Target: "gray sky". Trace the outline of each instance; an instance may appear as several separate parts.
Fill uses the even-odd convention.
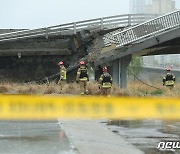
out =
[[[31,28],[37,28],[60,24],[70,22],[101,17],[122,14],[129,14],[129,0],[93,0],[89,1],[85,0],[0,0],[0,22],[1,20],[0,28]],[[177,2],[177,8],[180,8],[180,0],[176,0]]]

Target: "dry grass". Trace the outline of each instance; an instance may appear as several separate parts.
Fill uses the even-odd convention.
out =
[[[44,84],[40,85],[36,84],[27,84],[7,83],[1,83],[0,86],[0,93],[11,94],[51,94],[60,95],[64,94],[69,95],[79,95],[80,93],[80,88],[78,84],[76,83],[72,83],[64,84],[62,90],[61,89],[60,85],[53,83],[48,84],[50,85]],[[150,84],[152,85],[160,88],[160,90],[152,88],[141,83],[137,82],[129,82],[126,90],[120,90],[119,87],[114,85],[111,90],[111,95],[118,96],[135,96],[142,97],[146,96],[161,97],[179,97],[180,95],[180,84],[176,84],[175,88],[172,90],[166,87],[164,87],[159,83],[155,82]],[[88,85],[89,94],[92,95],[100,95],[100,92],[98,88],[98,84],[95,82],[89,82]]]
[[[1,87],[0,85],[0,93],[7,93],[8,92],[8,88],[6,86],[2,85]]]
[[[145,96],[162,97],[180,97],[180,84],[176,84],[176,86],[172,89],[174,90],[171,90],[167,87],[163,86],[162,84],[158,82],[153,82],[149,84],[153,86],[158,88],[160,89],[156,89],[145,85],[141,83],[132,82],[131,81],[128,85],[126,90],[122,91],[121,92],[120,94],[128,96],[137,96],[141,97]]]

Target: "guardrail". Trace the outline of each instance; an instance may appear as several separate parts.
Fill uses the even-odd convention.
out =
[[[106,44],[110,44],[112,43],[118,45],[115,47],[119,47],[133,43],[148,37],[151,37],[157,34],[159,34],[168,30],[169,29],[176,28],[174,27],[180,26],[180,10],[173,12],[156,18],[140,24],[133,27],[131,27],[121,31],[116,31],[108,34],[104,36],[105,45]]]
[[[166,70],[167,67],[163,67],[152,65],[150,65],[144,64],[143,67],[150,68],[154,69],[152,68],[156,69],[159,69]],[[178,67],[172,67],[171,70],[174,71],[180,71],[180,68]]]
[[[19,39],[32,37],[43,36],[44,36],[47,40],[49,35],[58,35],[64,33],[68,34],[70,35],[75,34],[83,29],[93,29],[97,28],[104,29],[116,28],[117,27],[135,25],[151,19],[156,17],[158,15],[148,14],[124,14],[126,15],[121,15],[106,17],[89,20],[87,20],[76,22],[64,24],[59,25],[55,26],[48,27],[30,30],[17,31],[15,32],[0,34],[0,42],[5,41]]]

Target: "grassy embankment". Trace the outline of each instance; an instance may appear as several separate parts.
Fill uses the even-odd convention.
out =
[[[64,94],[71,95],[79,95],[80,93],[80,89],[78,84],[74,83],[65,84],[62,91],[60,89],[59,85],[54,83],[52,83],[49,85],[44,84],[40,85],[34,84],[26,84],[8,83],[1,83],[0,86],[0,93],[7,94],[51,94],[56,95],[60,94],[60,95]],[[175,88],[173,90],[169,90],[168,88],[162,86],[161,83],[157,84],[156,81],[153,85],[161,89],[161,90],[156,89],[152,88],[140,83],[133,82],[129,82],[128,86],[126,90],[120,90],[117,86],[113,86],[111,91],[111,95],[118,96],[135,96],[142,97],[146,96],[161,97],[179,97],[180,95],[180,84],[176,84]],[[92,95],[100,95],[100,94],[97,83],[90,82],[88,85],[89,94]]]

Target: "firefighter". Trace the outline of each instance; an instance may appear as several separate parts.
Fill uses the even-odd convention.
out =
[[[87,86],[87,82],[89,81],[88,69],[84,61],[80,61],[80,66],[77,72],[76,81],[76,82],[80,84],[81,94],[81,95],[88,94]]]
[[[170,88],[171,90],[174,86],[175,82],[175,78],[174,74],[170,72],[171,70],[172,69],[168,68],[166,69],[167,73],[163,78],[163,85]]]
[[[61,60],[58,64],[60,68],[60,78],[58,82],[59,86],[60,84],[61,90],[62,92],[62,88],[63,86],[66,82],[66,69],[64,65],[64,62],[62,61]]]
[[[100,77],[99,80],[99,88],[101,91],[101,93],[102,95],[106,95],[106,97],[109,93],[110,95],[110,90],[112,86],[112,77],[108,72],[108,71],[107,67],[104,67],[103,69],[103,73]]]

